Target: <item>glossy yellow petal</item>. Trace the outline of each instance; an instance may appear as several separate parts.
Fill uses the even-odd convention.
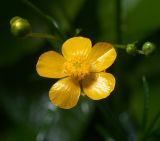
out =
[[[36,66],[36,69],[39,75],[44,77],[53,78],[61,78],[67,76],[67,74],[65,74],[64,69],[64,64],[66,60],[65,60],[63,56],[53,51],[49,51],[47,52],[42,54],[39,58],[38,62]]]
[[[112,65],[115,60],[115,59],[117,55],[115,50],[111,44],[103,42],[102,42],[95,44],[93,47],[89,56],[89,59],[92,64],[93,72],[99,72],[104,70]]]
[[[94,100],[97,100],[105,98],[110,95],[110,93],[114,90],[115,84],[115,79],[113,75],[109,73],[101,72],[99,73],[93,73],[85,78],[86,79],[82,80],[82,85],[84,93],[90,98]]]
[[[73,58],[75,56],[83,56],[87,57],[91,50],[91,46],[92,46],[90,39],[82,37],[74,37],[72,38],[71,38],[64,42],[63,46],[62,47],[62,52],[63,56],[67,59]]]
[[[51,88],[49,92],[49,96],[52,103],[57,106],[61,108],[68,109],[72,108],[73,107],[77,104],[80,94],[80,87],[78,81],[76,81],[72,79],[69,77],[65,78],[64,78],[55,83]]]

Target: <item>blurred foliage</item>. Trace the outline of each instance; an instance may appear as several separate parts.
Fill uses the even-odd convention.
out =
[[[160,125],[159,116],[160,108],[159,104],[160,94],[160,67],[159,63],[160,55],[160,19],[159,15],[160,11],[160,0],[154,0],[91,0],[48,0],[44,1],[38,0],[30,0],[30,2],[41,10],[44,14],[53,18],[55,22],[51,23],[35,9],[27,4],[25,0],[2,0],[0,6],[0,15],[1,19],[0,24],[0,40],[1,44],[0,51],[0,113],[1,122],[0,135],[0,140],[5,141],[78,141],[98,140],[111,141],[159,141],[160,137]],[[80,35],[91,38],[94,43],[98,41],[107,41],[116,44],[126,43],[127,44],[137,40],[140,48],[144,42],[149,41],[155,43],[156,47],[155,54],[146,57],[141,55],[132,56],[128,54],[123,50],[117,50],[118,54],[116,62],[110,70],[115,76],[117,81],[115,90],[110,97],[104,100],[96,101],[91,101],[86,97],[82,97],[76,107],[70,110],[62,110],[50,104],[48,96],[48,90],[55,80],[45,79],[38,76],[35,69],[36,62],[41,53],[53,49],[59,51],[62,43],[44,39],[21,38],[21,39],[13,37],[10,32],[9,20],[15,16],[19,16],[25,18],[31,23],[33,32],[40,33],[46,33],[58,35],[55,25],[59,32],[65,34],[64,38],[68,38],[76,34],[77,29],[81,29]],[[145,111],[145,106],[148,106],[147,111],[147,119],[145,125],[142,121]],[[146,105],[147,98],[146,94],[149,94],[149,105]],[[145,80],[141,81],[143,76],[145,76]],[[146,89],[150,90],[146,93]]]

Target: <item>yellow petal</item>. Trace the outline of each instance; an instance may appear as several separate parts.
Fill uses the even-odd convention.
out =
[[[83,56],[87,57],[91,50],[91,46],[92,46],[90,39],[82,37],[74,37],[72,38],[71,38],[64,42],[63,46],[62,47],[62,52],[63,56],[67,59],[69,59],[75,56]]]
[[[80,87],[78,81],[75,81],[69,77],[62,79],[55,83],[51,88],[49,92],[49,96],[52,103],[61,108],[68,109],[72,108],[73,107],[77,104],[80,94]]]
[[[36,69],[39,75],[44,77],[53,78],[61,78],[65,76],[67,76],[67,74],[65,74],[64,69],[64,64],[66,60],[65,60],[63,56],[53,51],[49,51],[47,52],[42,54],[39,58],[38,62],[36,66]]]
[[[115,60],[115,59],[117,55],[115,50],[111,44],[103,42],[102,42],[95,44],[93,47],[89,56],[89,59],[92,64],[93,70],[93,72],[99,72],[104,70],[112,65]]]
[[[90,98],[94,100],[97,100],[105,98],[110,95],[110,93],[114,90],[115,84],[115,79],[113,75],[109,73],[101,72],[99,73],[93,73],[85,78],[86,79],[82,80],[82,85],[84,93]]]

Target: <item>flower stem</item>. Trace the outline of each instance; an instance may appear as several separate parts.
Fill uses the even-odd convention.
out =
[[[126,49],[126,45],[120,45],[116,44],[112,46],[116,47],[114,48],[122,49]]]
[[[55,40],[57,38],[54,36],[49,34],[41,33],[31,33],[27,35],[27,37],[40,38],[52,39]]]
[[[28,0],[23,0],[23,2],[38,13],[47,20],[54,26],[51,27],[53,27],[55,32],[59,35],[60,38],[64,40],[65,39],[65,35],[62,33],[58,27],[58,25],[54,18],[44,13],[36,6],[31,2]]]
[[[142,126],[144,130],[146,129],[148,118],[148,114],[149,110],[150,100],[149,87],[145,76],[142,77],[142,78],[144,90],[144,108],[143,113]]]
[[[144,55],[144,52],[141,50],[137,50],[137,53],[143,55]]]

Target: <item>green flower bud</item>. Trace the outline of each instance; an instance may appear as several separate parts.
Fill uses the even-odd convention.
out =
[[[155,45],[153,43],[149,42],[145,42],[142,47],[142,49],[143,53],[147,56],[154,52],[155,48]]]
[[[12,34],[17,37],[24,37],[30,33],[31,33],[31,26],[29,22],[27,20],[20,17],[16,17],[18,16],[14,17],[10,20],[11,30]]]
[[[126,49],[126,51],[128,54],[135,55],[137,51],[137,46],[136,48],[135,44],[127,44]]]

